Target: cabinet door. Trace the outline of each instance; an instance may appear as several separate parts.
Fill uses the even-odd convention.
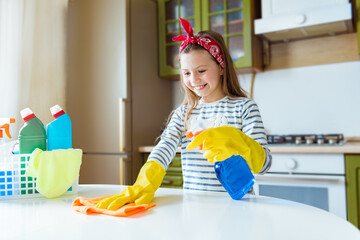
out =
[[[173,42],[172,38],[181,34],[186,35],[186,34],[182,29],[179,19],[179,17],[189,21],[195,32],[200,31],[200,0],[158,0],[158,6],[159,10],[158,15],[159,19],[159,73],[161,77],[179,77],[179,65],[178,54],[180,42]]]
[[[252,69],[256,68],[255,71],[262,71],[262,54],[261,45],[260,41],[254,42],[256,36],[253,35],[253,22],[255,15],[255,7],[259,8],[259,5],[255,6],[255,4],[259,4],[259,1],[241,0],[202,0],[202,30],[212,30],[222,34],[231,56],[234,63],[235,68],[240,69]]]
[[[360,229],[360,155],[353,155],[347,154],[349,155],[345,155],[345,162],[346,180],[347,202],[347,211],[348,221],[350,222]]]
[[[165,175],[160,187],[165,188],[182,188],[183,184],[182,170],[181,159],[181,154],[176,154],[172,160],[168,167]],[[144,153],[144,163],[146,162],[150,154],[148,153]]]

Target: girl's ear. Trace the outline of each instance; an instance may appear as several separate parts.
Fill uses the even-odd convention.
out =
[[[223,68],[220,66],[219,65],[220,71],[220,75],[223,75]]]

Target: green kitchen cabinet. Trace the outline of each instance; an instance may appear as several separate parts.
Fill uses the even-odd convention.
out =
[[[178,49],[180,42],[173,42],[172,38],[181,34],[185,34],[178,19],[180,17],[189,21],[193,28],[195,33],[204,30],[212,30],[222,34],[231,56],[235,67],[240,72],[255,72],[262,71],[263,67],[262,58],[262,42],[253,32],[253,20],[260,17],[260,0],[162,0],[158,0],[159,46],[159,73],[161,77],[179,77],[179,72]]]
[[[200,9],[201,0],[158,0],[158,12],[159,54],[159,75],[162,77],[175,77],[179,75],[179,71],[178,50],[179,42],[173,42],[172,38],[181,34],[185,34],[178,19],[180,17],[190,22],[195,32],[201,31],[201,25],[200,18],[201,14]]]
[[[357,22],[357,28],[358,44],[358,53],[360,56],[360,0],[356,0],[356,6]]]
[[[182,168],[181,163],[181,155],[177,153],[169,165],[167,169],[166,174],[164,178],[160,187],[167,188],[182,188],[183,186]],[[146,162],[148,158],[149,154],[147,153],[148,154],[144,154],[144,162]]]
[[[360,155],[350,154],[346,154],[345,157],[346,184],[347,198],[347,209],[348,221],[350,222],[360,229]]]

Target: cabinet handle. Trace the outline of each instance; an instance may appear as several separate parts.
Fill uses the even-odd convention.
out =
[[[281,176],[277,175],[272,175],[268,174],[267,176],[258,176],[257,175],[256,180],[273,181],[285,181],[289,182],[293,181],[304,182],[316,182],[335,183],[339,183],[344,181],[344,176],[340,177],[322,176],[317,177],[315,176],[312,177],[306,176],[290,175],[292,176],[286,175]]]
[[[162,183],[165,184],[171,184],[174,182],[171,180],[163,180]]]
[[[119,151],[121,152],[125,152],[126,130],[126,125],[125,127],[126,121],[126,106],[125,106],[128,101],[127,99],[123,98],[119,98]],[[120,157],[119,160],[119,178],[120,185],[124,185],[125,184],[124,179],[124,162],[128,160],[127,157]]]

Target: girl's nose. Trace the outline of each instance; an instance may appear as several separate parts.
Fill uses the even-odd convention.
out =
[[[191,74],[190,82],[191,81],[193,83],[195,83],[199,81],[199,79],[197,75],[198,74]]]

